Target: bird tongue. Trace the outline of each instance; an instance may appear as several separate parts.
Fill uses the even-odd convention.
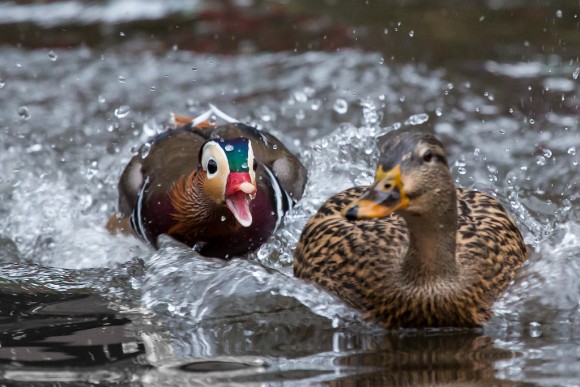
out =
[[[252,217],[249,206],[251,199],[250,195],[245,193],[241,191],[237,191],[226,197],[226,206],[232,213],[237,220],[243,227],[247,227],[251,225],[252,221]]]

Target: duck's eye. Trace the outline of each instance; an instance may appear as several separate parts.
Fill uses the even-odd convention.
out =
[[[217,162],[213,159],[208,160],[207,171],[209,175],[213,175],[217,172],[218,168]]]
[[[433,158],[434,156],[431,150],[427,150],[423,155],[422,157],[425,162],[430,162]]]

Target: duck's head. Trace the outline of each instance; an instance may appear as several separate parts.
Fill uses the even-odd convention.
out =
[[[434,212],[445,196],[454,195],[455,189],[449,172],[445,150],[441,142],[431,134],[414,131],[393,131],[379,138],[380,157],[373,184],[365,191],[361,197],[344,210],[343,215],[349,220],[384,217],[396,211],[404,215],[421,215]]]
[[[233,139],[213,139],[206,142],[200,150],[200,172],[203,176],[203,189],[206,195],[217,205],[225,205],[233,215],[240,225],[247,227],[252,224],[252,216],[250,210],[250,203],[255,197],[257,190],[255,173],[257,165],[253,152],[251,143],[247,138],[240,137]]]

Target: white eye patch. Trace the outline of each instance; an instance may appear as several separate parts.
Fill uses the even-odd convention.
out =
[[[256,184],[255,183],[255,174],[256,160],[255,160],[251,142],[249,142],[248,145],[248,162],[249,172],[251,179],[252,183]]]
[[[208,179],[215,179],[218,175],[227,177],[230,171],[229,168],[228,160],[223,149],[214,141],[210,141],[205,144],[202,151],[202,156],[201,161],[202,167],[207,173]]]

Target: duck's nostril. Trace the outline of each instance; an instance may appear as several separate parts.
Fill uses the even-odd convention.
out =
[[[356,220],[358,217],[358,210],[359,206],[357,205],[349,207],[344,215],[346,219],[351,220]]]

